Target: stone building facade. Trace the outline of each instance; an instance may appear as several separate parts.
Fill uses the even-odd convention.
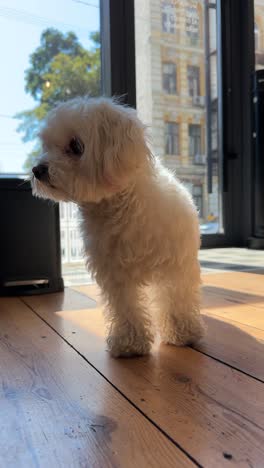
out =
[[[137,90],[137,106],[140,117],[150,126],[154,152],[162,159],[166,166],[175,171],[178,176],[186,185],[192,194],[199,209],[201,222],[205,222],[213,217],[218,219],[219,213],[218,181],[217,92],[216,16],[210,12],[209,22],[210,60],[206,60],[205,27],[205,12],[206,2],[202,0],[135,0],[136,58]],[[211,133],[213,166],[212,183],[213,193],[208,195],[207,184],[207,157],[208,153],[206,136],[207,102],[206,72],[210,65],[210,99],[216,103],[216,112],[211,111],[210,129]]]

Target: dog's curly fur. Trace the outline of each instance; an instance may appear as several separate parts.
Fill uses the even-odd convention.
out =
[[[81,225],[88,267],[101,288],[106,304],[106,319],[109,326],[107,340],[108,348],[113,356],[143,355],[149,352],[154,338],[154,334],[149,305],[146,299],[146,288],[149,284],[155,287],[156,295],[157,323],[163,342],[177,345],[191,344],[202,337],[204,328],[199,312],[200,290],[200,271],[197,255],[200,244],[200,237],[197,211],[187,190],[152,154],[147,143],[145,127],[131,108],[119,105],[117,101],[104,98],[78,98],[59,105],[49,114],[41,133],[44,153],[39,163],[48,167],[48,176],[43,179],[32,176],[33,193],[38,196],[55,200],[73,201],[78,204],[82,220]],[[77,137],[84,143],[84,153],[79,157],[68,150],[71,137]]]

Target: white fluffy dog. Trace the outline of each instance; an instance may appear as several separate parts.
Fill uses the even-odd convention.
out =
[[[43,155],[37,166],[32,169],[32,181],[33,193],[37,196],[54,200],[72,201],[79,205],[82,221],[81,225],[88,267],[101,288],[106,304],[106,318],[108,325],[107,345],[112,356],[142,355],[149,352],[154,338],[150,309],[145,294],[146,286],[152,285],[155,292],[157,318],[156,322],[163,342],[176,345],[194,344],[203,334],[204,329],[199,310],[200,290],[200,271],[197,255],[200,244],[200,237],[197,211],[189,194],[181,183],[153,157],[146,141],[145,128],[133,109],[119,105],[116,101],[105,98],[77,98],[60,105],[50,112],[40,135],[43,145]]]

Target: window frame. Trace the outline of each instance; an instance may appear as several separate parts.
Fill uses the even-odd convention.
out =
[[[257,22],[255,18],[254,21],[254,39],[255,49],[257,52],[260,48],[260,36],[259,27]],[[257,36],[257,41],[256,39]]]
[[[198,4],[196,8],[194,5],[188,5],[190,6],[185,6],[185,33],[189,43],[194,46],[198,46],[199,44],[200,39],[201,35],[201,20],[198,6]],[[187,11],[194,10],[198,11],[197,12],[198,30],[196,33],[188,30],[188,22]]]
[[[170,61],[165,61],[163,62],[162,63],[162,89],[165,94],[170,95],[176,95],[178,94],[177,71],[177,64],[174,62]],[[171,92],[170,86],[166,87],[165,83],[168,79],[168,83],[172,78],[173,82],[173,91]],[[166,72],[165,71],[165,67],[170,67],[172,65],[173,69],[172,73]]]
[[[201,210],[198,212],[201,214],[201,218],[203,218],[204,206],[204,193],[203,195],[204,189],[204,185],[202,184],[193,183],[192,186],[192,194],[193,198],[196,203],[196,205],[199,209],[198,203],[195,201],[199,198],[201,201],[200,206],[201,204]],[[194,192],[196,187],[197,188],[201,189],[201,190],[199,194],[195,194]]]
[[[247,246],[249,237],[252,233],[253,200],[252,193],[252,146],[250,137],[251,133],[251,100],[249,91],[251,87],[251,75],[254,70],[255,62],[254,39],[254,0],[217,0],[218,42],[218,53],[222,71],[219,86],[222,97],[222,104],[220,110],[220,124],[219,131],[222,136],[222,149],[219,160],[223,177],[222,198],[223,220],[225,229],[223,233],[202,235],[202,246],[207,248],[214,247]],[[134,2],[133,0],[101,0],[102,64],[102,80],[105,82],[103,92],[108,95],[122,95],[124,102],[136,107]],[[203,28],[200,21],[200,35]],[[247,190],[242,189],[247,186]]]
[[[180,125],[178,122],[172,121],[166,121],[164,122],[165,126],[164,130],[165,138],[165,156],[179,156],[180,154]],[[173,140],[176,138],[176,145],[174,140],[173,142],[172,143],[172,147],[176,146],[177,151],[175,152],[167,152],[167,138],[172,138]],[[171,132],[168,130],[175,128],[176,132],[173,131]]]
[[[223,168],[223,190],[222,201],[225,232],[221,234],[203,235],[202,240],[202,247],[247,246],[248,240],[252,234],[253,226],[252,218],[254,209],[253,198],[253,156],[252,143],[250,138],[252,122],[251,113],[251,75],[255,68],[254,31],[254,0],[218,0],[218,24],[223,26],[219,32],[219,52],[222,64],[222,75],[221,80],[222,102],[221,118],[222,124],[220,131],[223,136],[223,150],[222,154]],[[109,96],[116,95],[121,96],[124,103],[136,107],[135,35],[134,18],[134,0],[100,0],[101,27],[101,35],[102,81],[103,86],[102,93]],[[3,174],[0,179],[3,188],[7,177]],[[59,224],[59,210],[57,209],[56,223]]]
[[[198,65],[187,64],[187,74],[188,92],[188,96],[191,98],[201,96],[201,73],[200,66]],[[191,94],[191,90],[193,93],[194,88],[195,87],[190,85],[193,84],[194,81],[197,81],[197,94]],[[193,72],[194,68],[197,72],[198,71],[197,77],[194,77],[194,75],[191,75],[191,69]]]
[[[134,10],[134,0],[100,0],[100,15],[101,57],[101,66],[102,94],[108,96],[120,96],[120,100],[124,103],[136,108],[136,81],[135,58],[135,33]]]
[[[202,128],[201,124],[188,123],[188,127],[189,147],[189,157],[192,158],[192,163],[195,164],[195,156],[203,154],[202,153]],[[197,140],[199,140],[199,150],[200,151],[196,152],[195,148],[197,144]],[[199,134],[198,136],[198,132],[195,131],[199,129]],[[194,151],[191,151],[192,146]],[[193,132],[190,131],[193,130]],[[193,133],[192,135],[190,134]]]
[[[165,11],[167,5],[167,8],[169,8],[169,6],[172,6],[172,3],[167,1],[168,0],[162,0],[161,3],[161,15],[162,31],[167,34],[175,34],[176,32],[176,16],[175,14],[174,20],[170,27],[171,28],[166,29],[166,27],[164,30],[164,26],[165,22],[163,21],[165,14],[167,17],[171,15],[172,14]],[[174,7],[171,9],[175,12],[176,11],[175,4]],[[169,19],[167,18],[168,23],[169,21]],[[166,2],[168,4],[165,6]]]
[[[223,186],[222,201],[224,233],[202,236],[202,246],[207,248],[214,247],[226,247],[230,246],[247,247],[249,239],[252,234],[253,199],[252,194],[252,188],[253,182],[252,178],[253,158],[252,142],[250,137],[252,132],[251,99],[251,76],[254,70],[255,64],[254,37],[254,0],[246,0],[242,2],[237,0],[222,0],[219,4],[219,12],[218,21],[221,21],[221,28],[219,40],[222,66],[221,89],[222,93],[221,120],[221,131],[223,140],[222,161]]]

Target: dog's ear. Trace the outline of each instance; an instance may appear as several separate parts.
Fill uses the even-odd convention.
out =
[[[136,170],[144,165],[152,163],[152,157],[151,152],[147,144],[145,133],[145,127],[137,117],[136,112],[132,109],[120,106],[111,102],[106,101],[101,103],[95,111],[95,115],[90,117],[93,122],[89,145],[92,152],[92,156],[93,172],[96,176],[96,182],[102,184],[108,189],[114,192],[119,191],[122,187]]]

